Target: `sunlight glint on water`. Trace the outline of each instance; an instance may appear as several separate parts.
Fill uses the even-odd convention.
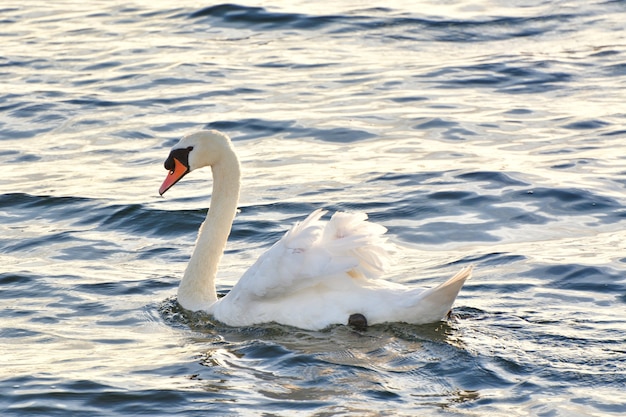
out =
[[[626,389],[625,240],[624,226],[626,61],[625,12],[621,2],[416,2],[394,1],[378,5],[360,2],[253,2],[211,5],[201,1],[2,3],[3,30],[0,67],[0,158],[5,169],[0,188],[0,306],[2,415],[318,415],[507,415],[596,416],[623,415],[626,404],[618,394]],[[239,210],[219,274],[218,291],[225,294],[251,263],[293,223],[315,209],[362,211],[386,227],[397,250],[388,280],[429,288],[471,262],[476,276],[462,290],[449,321],[425,326],[391,324],[357,332],[342,325],[314,333],[273,325],[234,329],[180,309],[173,298],[209,203],[210,172],[196,172],[161,199],[156,191],[165,173],[162,160],[181,135],[202,128],[217,128],[232,136],[245,173]]]

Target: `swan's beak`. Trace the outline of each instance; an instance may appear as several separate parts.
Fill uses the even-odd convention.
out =
[[[190,171],[189,167],[177,159],[170,157],[166,162],[165,167],[170,170],[168,174],[162,184],[159,190],[159,194],[162,196],[165,192],[173,186],[181,179]]]

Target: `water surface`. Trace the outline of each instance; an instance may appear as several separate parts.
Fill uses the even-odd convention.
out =
[[[2,415],[395,415],[608,416],[626,413],[626,320],[626,197],[626,47],[624,3],[619,1],[447,2],[328,3],[247,1],[225,5],[194,1],[2,2],[2,51],[0,61],[0,160],[5,168],[0,188],[0,270]],[[218,291],[225,294],[247,267],[294,223],[315,209],[362,211],[386,227],[398,250],[387,280],[431,287],[471,262],[476,267],[473,279],[466,284],[448,321],[425,326],[390,324],[358,332],[341,325],[316,333],[272,324],[239,329],[225,327],[205,316],[180,310],[174,295],[210,201],[209,171],[194,173],[160,199],[157,190],[165,174],[162,164],[171,147],[185,132],[214,127],[232,136],[245,173],[240,208],[219,273]]]

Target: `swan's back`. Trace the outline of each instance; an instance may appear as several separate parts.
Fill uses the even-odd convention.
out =
[[[296,224],[247,271],[229,293],[215,305],[211,312],[219,320],[235,326],[274,321],[302,328],[321,329],[333,324],[347,324],[350,316],[354,314],[363,314],[370,324],[398,321],[413,323],[424,323],[440,320],[446,314],[464,281],[469,277],[469,270],[433,290],[413,288],[379,279],[389,264],[389,246],[384,235],[387,228],[367,221],[367,215],[337,212],[327,222],[321,219],[326,212],[322,210],[316,210],[303,221]],[[441,301],[441,305],[432,305],[435,300]],[[428,296],[422,304],[422,296]]]

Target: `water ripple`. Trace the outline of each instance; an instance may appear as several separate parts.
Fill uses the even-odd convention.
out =
[[[453,2],[431,2],[426,7],[393,1],[383,7],[364,7],[344,2],[259,5],[217,4],[206,7],[189,0],[170,5],[148,2],[120,6],[103,2],[10,2],[3,5],[0,110],[0,160],[5,167],[0,193],[0,297],[3,341],[0,407],[4,416],[89,414],[94,415],[380,415],[621,415],[626,405],[618,394],[626,386],[623,306],[626,302],[624,240],[626,173],[624,169],[624,7],[620,1],[588,2],[536,1],[523,7],[494,2],[460,5]],[[447,321],[426,326],[393,323],[357,331],[343,325],[312,333],[275,324],[232,329],[204,314],[185,311],[175,302],[176,289],[210,202],[208,171],[195,173],[163,199],[157,193],[167,152],[183,133],[202,128],[217,128],[232,135],[245,174],[240,206],[218,274],[217,292],[224,296],[250,264],[291,225],[315,209],[366,211],[371,219],[386,226],[398,258],[387,279],[428,288],[471,262],[475,277],[465,285]]]

